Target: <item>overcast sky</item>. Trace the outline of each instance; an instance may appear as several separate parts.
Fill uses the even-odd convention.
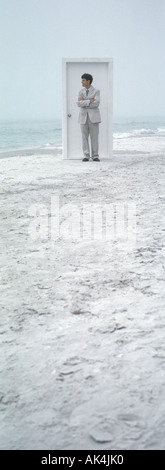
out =
[[[165,116],[165,0],[92,0],[88,1],[78,0],[0,0],[0,119],[52,118],[61,116],[62,98],[62,58],[103,58],[108,57],[114,59],[114,116]]]

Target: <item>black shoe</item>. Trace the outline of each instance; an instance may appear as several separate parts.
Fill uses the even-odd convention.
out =
[[[93,161],[99,161],[101,160],[97,157],[93,158]]]
[[[82,161],[89,161],[89,158],[85,157],[84,157]]]

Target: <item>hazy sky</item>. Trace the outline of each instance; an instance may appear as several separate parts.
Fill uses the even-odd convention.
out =
[[[62,57],[69,58],[100,58],[111,57],[114,61],[114,116],[165,116],[165,0],[34,0],[0,0],[0,119],[49,118],[61,116],[62,98]]]

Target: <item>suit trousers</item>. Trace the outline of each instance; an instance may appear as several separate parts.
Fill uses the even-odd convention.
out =
[[[89,138],[90,135],[92,159],[99,156],[98,151],[98,145],[99,127],[99,123],[92,123],[90,119],[88,113],[87,116],[86,123],[84,124],[80,124],[82,136],[82,145],[84,156],[88,158],[90,157]]]

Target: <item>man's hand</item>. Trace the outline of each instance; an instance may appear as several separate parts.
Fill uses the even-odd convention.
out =
[[[81,97],[80,98],[79,96],[78,101],[85,101],[85,99]],[[90,99],[90,101],[92,104],[95,100],[94,99]]]

